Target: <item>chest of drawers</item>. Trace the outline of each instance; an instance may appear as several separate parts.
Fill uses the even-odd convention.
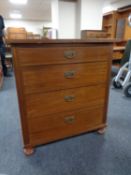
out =
[[[92,40],[88,41],[76,40],[26,40],[20,41],[11,41],[14,60],[14,66],[20,111],[22,129],[24,144],[24,152],[28,155],[32,153],[35,146],[72,136],[91,131],[97,130],[101,131],[106,125],[106,120],[109,84],[110,68],[112,53],[112,41],[103,40]]]

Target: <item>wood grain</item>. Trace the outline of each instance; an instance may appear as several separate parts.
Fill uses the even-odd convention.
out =
[[[23,82],[24,88],[24,92],[27,94],[43,92],[47,92],[52,91],[64,89],[79,87],[91,85],[95,85],[100,83],[104,83],[106,82],[108,66],[108,62],[104,62],[96,63],[92,62],[94,63],[77,64],[59,65],[42,66],[38,66],[25,68],[22,71]],[[68,74],[72,74],[69,77]],[[39,76],[39,80],[38,82],[38,78]]]
[[[48,41],[34,40],[20,41],[12,41],[15,73],[19,104],[23,138],[24,142],[24,149],[26,154],[30,154],[35,146],[46,143],[87,132],[96,130],[106,127],[108,101],[110,71],[112,52],[112,42],[108,40],[92,40],[88,41],[78,40],[58,40]]]
[[[109,58],[110,60],[110,50],[108,47],[104,46],[100,46],[92,47],[94,46],[88,47],[62,47],[58,46],[60,47],[50,47],[52,48],[46,47],[35,47],[34,49],[30,48],[17,48],[17,58],[19,61],[21,66],[37,65],[41,65],[58,64],[63,64],[74,63],[89,62],[104,61],[108,61]],[[76,54],[73,58],[69,59],[64,56],[65,52],[69,52],[67,51],[72,51]],[[56,55],[58,56],[55,56]]]
[[[51,114],[59,112],[68,111],[82,108],[94,105],[102,104],[103,106],[105,97],[106,90],[105,85],[98,85],[96,86],[90,86],[79,88],[72,89],[66,90],[57,91],[46,93],[33,94],[26,96],[26,102],[27,116],[30,117],[36,117],[44,115]],[[65,101],[65,96],[74,97],[72,101]]]
[[[103,111],[104,105],[102,106],[98,105],[98,106],[89,107],[87,108],[83,108],[78,110],[78,109],[74,111],[73,110],[71,111],[60,113],[58,113],[50,115],[45,115],[40,117],[34,118],[29,118],[29,130],[31,134],[48,130],[53,130],[58,128],[69,127],[70,130],[73,127],[78,127],[78,125],[92,126],[96,125],[96,126],[102,123],[103,115]],[[69,119],[73,118],[72,119],[72,120]]]
[[[30,140],[31,144],[41,144],[53,141],[54,140],[60,139],[64,137],[70,136],[90,131],[90,129],[95,128],[99,128],[100,126],[104,126],[103,119],[103,107],[95,107],[92,109],[87,110],[86,108],[80,110],[63,113],[59,113],[55,115],[48,116],[36,119],[36,118],[31,119],[29,120],[30,132]],[[65,122],[65,118],[68,117],[72,117],[70,116],[74,116],[74,121],[71,123]]]

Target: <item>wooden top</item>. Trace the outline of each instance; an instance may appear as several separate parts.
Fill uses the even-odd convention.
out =
[[[102,15],[104,16],[113,15],[116,11],[115,10],[113,11],[107,12]]]
[[[131,10],[131,5],[129,5],[125,6],[120,8],[119,7],[117,11],[120,13],[122,12],[129,11]]]
[[[66,43],[64,44],[69,43],[71,44],[76,43],[84,43],[82,44],[91,43],[112,43],[115,41],[112,39],[83,39],[85,40],[77,39],[27,39],[23,40],[6,40],[7,44],[15,45],[22,44],[52,44],[56,43],[60,44],[64,43],[62,44]]]

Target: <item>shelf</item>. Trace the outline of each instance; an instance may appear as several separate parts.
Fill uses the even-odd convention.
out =
[[[108,28],[112,27],[112,24],[108,24],[103,26],[104,28]]]
[[[111,33],[107,33],[107,35],[111,35]]]

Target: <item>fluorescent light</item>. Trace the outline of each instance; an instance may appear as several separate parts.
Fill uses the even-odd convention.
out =
[[[19,13],[12,13],[11,12],[10,17],[14,19],[18,19],[22,18],[22,15]]]
[[[27,4],[27,0],[10,0],[11,3],[16,4],[24,4],[22,5]]]

